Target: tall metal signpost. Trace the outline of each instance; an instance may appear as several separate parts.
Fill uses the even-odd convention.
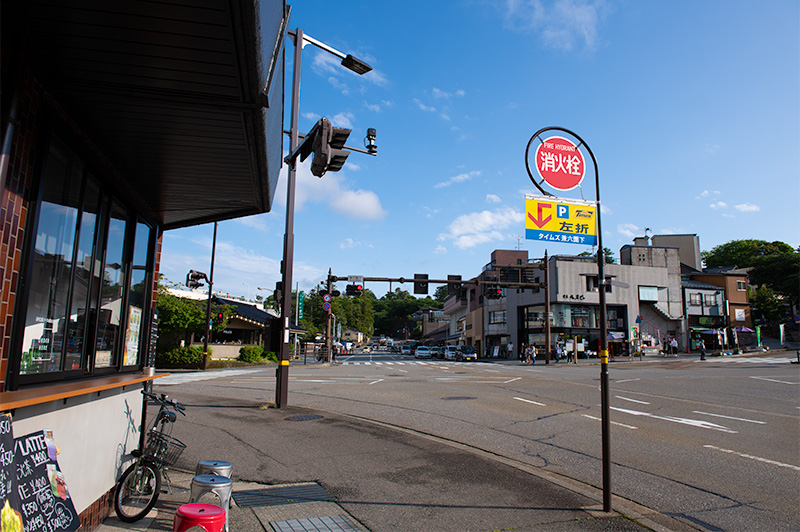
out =
[[[545,241],[597,245],[598,285],[598,301],[600,309],[600,327],[599,350],[601,366],[601,402],[603,497],[603,511],[611,512],[610,447],[610,394],[609,389],[607,324],[605,262],[600,215],[599,175],[596,159],[588,145],[575,132],[559,127],[547,127],[536,132],[529,141],[525,153],[526,169],[531,180],[544,197],[526,197],[526,238]],[[582,150],[586,151],[592,159],[595,177],[596,201],[592,204],[586,201],[557,198],[542,188],[541,184],[546,183],[558,191],[569,191],[579,186],[585,174],[585,162]],[[532,146],[537,138],[539,142],[533,155],[539,180],[534,176],[529,164]],[[542,136],[550,132],[557,132],[549,137]],[[565,137],[560,134],[565,134],[578,142]]]

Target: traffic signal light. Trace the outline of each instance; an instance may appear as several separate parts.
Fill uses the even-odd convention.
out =
[[[190,270],[187,275],[185,284],[188,288],[192,289],[204,286],[200,281],[202,279],[206,279],[206,274],[198,271]]]
[[[355,297],[359,297],[363,295],[363,285],[359,284],[348,284],[346,287],[346,295]]]
[[[428,284],[427,280],[428,278],[428,274],[414,274],[414,294],[428,294]]]
[[[503,290],[501,287],[494,285],[484,285],[484,297],[491,299],[500,299],[503,295]]]
[[[313,152],[311,168],[312,174],[320,178],[328,171],[334,172],[341,170],[350,153],[343,148],[351,132],[350,129],[334,127],[326,117],[322,117],[308,134],[311,145],[310,149],[306,148],[300,150],[300,158],[302,162]]]

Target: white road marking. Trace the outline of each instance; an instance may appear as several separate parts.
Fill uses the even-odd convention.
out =
[[[640,404],[648,405],[652,403],[628,398],[620,396],[614,396],[617,398],[622,400]]]
[[[685,418],[681,418],[669,416],[658,416],[650,413],[613,407],[609,407],[613,410],[637,416],[641,416],[673,422],[703,428],[734,434],[738,433],[738,431],[734,431],[726,427],[701,420],[694,420]]]
[[[546,406],[545,404],[526,399],[518,397],[514,397],[515,400],[517,400],[528,403],[533,404],[540,406]]]
[[[768,378],[764,377],[750,376],[750,378],[755,379],[778,383],[793,385],[794,384],[799,384],[795,382],[790,382],[773,379]]]
[[[766,422],[754,420],[743,418],[734,417],[711,413],[699,411],[693,411],[693,413],[728,419],[746,422],[760,424],[766,424]]]
[[[373,381],[369,383],[368,384],[368,385],[372,385],[383,381],[385,379],[380,379]]]
[[[800,471],[800,467],[771,460],[727,449],[720,448],[712,445],[705,445],[702,447],[713,449],[722,452],[730,454],[734,454],[744,458],[746,458],[770,464],[788,468],[798,471]]]
[[[639,378],[636,378],[632,379],[627,379],[615,381],[616,384],[620,383],[631,382],[640,380]]]
[[[622,427],[636,430],[638,427],[633,426],[611,421],[611,424],[617,425]],[[602,419],[597,417],[585,414],[580,414],[584,417],[588,417],[587,418],[599,421],[602,421]]]
[[[236,376],[256,371],[251,369],[244,369],[242,370],[218,370],[201,372],[181,373],[174,373],[168,376],[157,379],[153,382],[157,385],[174,385],[212,379],[216,378]]]

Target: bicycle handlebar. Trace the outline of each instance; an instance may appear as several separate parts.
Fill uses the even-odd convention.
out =
[[[169,399],[168,396],[162,393],[160,397],[155,394],[142,390],[143,395],[164,406],[170,406],[176,411],[184,415],[185,415],[184,411],[186,407],[175,400],[177,399]]]

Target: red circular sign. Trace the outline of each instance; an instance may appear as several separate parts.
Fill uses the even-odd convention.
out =
[[[554,136],[544,140],[537,149],[535,155],[535,162],[538,173],[550,186],[558,190],[565,191],[575,188],[582,182],[585,172],[585,163],[583,155],[574,143],[564,137]]]

